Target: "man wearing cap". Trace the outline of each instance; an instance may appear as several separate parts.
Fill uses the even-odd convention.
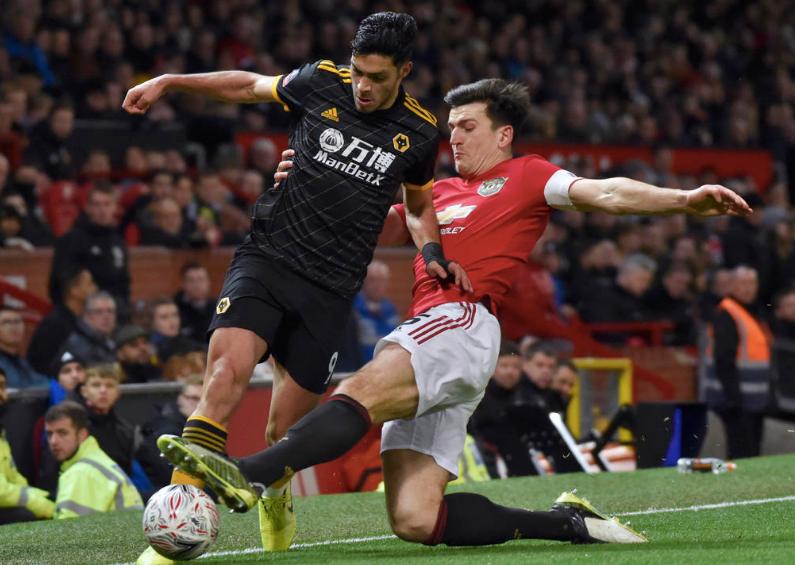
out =
[[[69,351],[64,351],[58,358],[53,367],[52,373],[56,377],[50,381],[50,397],[49,404],[53,405],[57,404],[70,397],[75,390],[85,381],[85,365],[81,359]]]
[[[123,381],[127,383],[141,383],[159,380],[161,376],[161,370],[157,357],[154,352],[154,347],[150,341],[148,333],[142,327],[135,325],[126,325],[119,330],[116,336],[116,356],[123,373]]]

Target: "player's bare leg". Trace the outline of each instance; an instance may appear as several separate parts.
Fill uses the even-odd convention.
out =
[[[266,433],[267,444],[272,445],[282,438],[288,429],[305,415],[315,408],[320,401],[321,395],[309,391],[301,386],[291,377],[289,373],[278,361],[274,360],[274,370],[272,396],[270,404],[268,421]]]
[[[550,512],[531,511],[497,505],[484,496],[471,493],[443,494],[450,474],[436,462],[432,456],[404,449],[387,450],[383,455],[387,510],[392,528],[397,536],[406,541],[430,545],[445,544],[449,546],[474,546],[498,544],[517,539],[543,539],[581,543],[607,542],[618,543],[639,543],[647,541],[644,537],[618,522],[600,514],[586,502],[569,493],[564,494]]]
[[[267,433],[267,444],[272,445],[278,442],[289,428],[318,404],[321,395],[313,393],[298,385],[283,366],[274,360],[274,370],[273,393],[270,406]],[[266,488],[258,504],[259,525],[264,551],[283,551],[289,549],[296,533],[296,523],[291,494],[291,483],[289,479],[283,484]]]
[[[168,457],[179,457],[179,462],[171,460],[176,465],[172,477],[172,484],[191,484],[200,488],[204,488],[204,482],[190,473],[179,469],[178,465],[186,463],[182,450],[185,440],[194,443],[207,452],[225,454],[227,425],[232,414],[242,399],[257,361],[266,353],[267,345],[264,340],[251,331],[238,328],[218,328],[212,334],[209,345],[207,366],[201,400],[196,410],[189,420],[183,432],[183,438],[164,438],[163,446]],[[137,565],[165,565],[172,562],[158,554],[149,546],[137,560]]]
[[[279,486],[288,480],[292,473],[316,464],[331,460],[345,453],[366,434],[372,423],[380,423],[388,420],[411,417],[416,413],[418,401],[418,390],[415,382],[410,353],[398,345],[389,344],[377,353],[376,358],[351,377],[344,381],[329,400],[311,412],[290,428],[283,439],[268,449],[240,460],[240,470],[252,481]]]
[[[218,328],[212,335],[209,346],[207,370],[200,403],[185,425],[182,437],[162,436],[158,440],[158,446],[164,454],[176,467],[171,483],[190,484],[203,488],[205,481],[209,481],[211,486],[229,507],[238,511],[244,511],[252,507],[258,498],[234,464],[225,458],[226,447],[227,425],[232,414],[242,399],[257,361],[263,356],[267,348],[266,342],[252,331],[239,328]]]
[[[450,475],[448,471],[436,464],[432,457],[410,450],[388,450],[382,454],[387,513],[393,532],[404,541],[423,543],[432,538],[436,524],[438,513]]]

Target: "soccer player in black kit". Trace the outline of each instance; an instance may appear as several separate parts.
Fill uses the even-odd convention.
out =
[[[255,365],[272,354],[277,363],[267,433],[269,443],[277,442],[291,425],[316,406],[333,373],[342,328],[350,312],[352,299],[359,290],[387,213],[401,183],[413,240],[422,253],[429,273],[443,279],[449,277],[466,290],[472,290],[463,268],[443,258],[431,193],[439,136],[434,116],[402,89],[401,82],[411,72],[411,51],[417,31],[415,19],[406,14],[386,12],[369,15],[361,23],[353,40],[350,68],[324,60],[302,66],[287,75],[272,77],[237,70],[193,75],[162,75],[129,90],[122,107],[131,114],[142,114],[165,93],[179,90],[236,103],[279,102],[291,115],[290,146],[295,149],[296,174],[258,198],[249,235],[236,252],[226,276],[210,331],[208,366],[201,402],[177,440],[225,453],[228,420],[244,394]],[[294,536],[295,524],[288,484],[287,489],[266,491],[261,499],[255,491],[218,493],[234,510],[246,510],[258,503],[264,549],[287,550]],[[194,476],[175,470],[172,482],[202,485]],[[150,547],[138,563],[164,563]]]

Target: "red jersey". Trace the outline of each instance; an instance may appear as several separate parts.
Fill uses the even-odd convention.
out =
[[[570,206],[567,189],[577,177],[559,168],[536,154],[503,161],[480,176],[466,180],[458,177],[436,181],[433,187],[433,201],[437,214],[443,248],[446,257],[459,263],[465,268],[474,288],[474,293],[466,293],[453,284],[442,284],[427,274],[422,256],[418,254],[414,262],[415,281],[409,316],[413,316],[439,304],[462,301],[477,302],[487,299],[493,312],[497,310],[504,296],[511,288],[516,268],[529,259],[530,253],[546,226],[554,204],[560,207]],[[396,205],[398,212],[405,218],[404,205]]]

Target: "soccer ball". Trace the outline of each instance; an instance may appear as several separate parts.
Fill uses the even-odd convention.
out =
[[[147,503],[143,516],[143,530],[149,544],[162,556],[175,560],[189,560],[202,555],[217,538],[219,522],[219,516],[215,503],[205,492],[191,485],[169,485],[156,492]]]

